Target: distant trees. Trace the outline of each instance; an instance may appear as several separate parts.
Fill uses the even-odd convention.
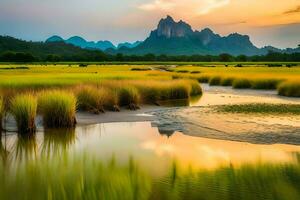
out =
[[[158,61],[165,62],[163,61],[186,62],[230,62],[234,61],[238,62],[253,61],[263,61],[300,62],[300,53],[283,53],[270,51],[265,55],[259,55],[249,56],[243,55],[235,56],[225,53],[218,55],[202,55],[198,54],[192,55],[164,55],[166,54],[158,55],[151,54],[139,55],[125,55],[120,53],[116,54],[108,54],[98,50],[91,50],[85,49],[61,42],[41,43],[43,42],[28,42],[9,37],[0,36],[0,62],[31,62],[40,61],[57,62],[62,61],[89,62],[97,61],[95,62],[110,61],[130,62],[139,61],[141,62],[146,61]]]

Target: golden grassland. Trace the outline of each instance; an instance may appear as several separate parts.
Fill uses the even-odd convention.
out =
[[[188,66],[180,66],[171,70],[177,74],[172,77],[177,78],[194,78],[203,83],[208,83],[211,85],[232,86],[233,88],[242,89],[246,88],[257,89],[277,89],[279,95],[287,96],[300,97],[300,67],[270,67],[256,66],[258,67],[251,66],[235,67],[231,66],[227,67],[223,66],[206,67]]]

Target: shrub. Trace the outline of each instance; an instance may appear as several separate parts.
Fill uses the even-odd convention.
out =
[[[220,85],[221,79],[221,77],[219,76],[213,76],[215,77],[211,77],[209,80],[209,85]]]
[[[37,109],[37,102],[36,97],[30,94],[23,94],[25,95],[20,95],[15,97],[11,102],[10,107],[10,111],[11,113],[15,119],[17,124],[18,132],[21,134],[30,134],[34,133],[36,129],[35,122],[36,115]]]
[[[234,78],[230,77],[225,77],[221,79],[220,84],[220,85],[225,86],[232,86],[232,84],[234,80]]]
[[[39,110],[41,113],[43,117],[44,126],[47,128],[55,128],[70,127],[74,127],[76,123],[75,112],[76,114],[76,100],[75,96],[71,93],[57,90],[54,90],[50,91],[46,91],[42,92],[39,96],[38,103]]]
[[[238,64],[234,67],[243,67],[243,65],[242,64]]]
[[[300,97],[300,82],[292,81],[287,81],[285,82],[284,82],[278,85],[277,90],[279,95],[293,97]]]
[[[98,88],[90,86],[84,86],[79,88],[77,94],[78,108],[82,110],[89,111],[91,111],[97,114],[101,112],[104,112],[104,106],[108,100],[108,96],[110,95],[108,89],[103,87]]]
[[[250,80],[243,78],[236,78],[233,82],[232,84],[233,88],[240,89],[251,88],[251,84]]]

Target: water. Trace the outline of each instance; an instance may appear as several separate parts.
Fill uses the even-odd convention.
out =
[[[2,134],[0,149],[1,161],[7,168],[11,168],[35,161],[46,159],[51,169],[51,163],[59,162],[64,159],[66,155],[90,157],[105,163],[109,166],[127,166],[129,161],[134,160],[140,170],[146,174],[145,182],[150,182],[151,187],[145,184],[145,188],[141,189],[143,198],[136,199],[276,199],[300,199],[300,116],[249,115],[239,114],[226,114],[216,112],[206,105],[216,105],[232,103],[248,102],[299,103],[298,99],[277,97],[273,92],[256,92],[251,91],[239,93],[230,89],[204,87],[206,91],[203,97],[191,103],[191,107],[187,107],[180,101],[180,107],[165,107],[143,113],[136,113],[136,117],[144,117],[151,116],[152,121],[90,124],[79,124],[76,129],[66,130],[40,130],[36,135],[29,137],[21,137],[16,134]],[[110,184],[116,189],[120,182]],[[164,105],[177,105],[173,101]],[[119,190],[108,190],[118,194]],[[81,164],[89,165],[89,161]],[[131,170],[123,172],[131,174]],[[21,191],[25,193],[32,190]],[[86,175],[82,178],[90,177]],[[65,164],[60,167],[64,168]]]

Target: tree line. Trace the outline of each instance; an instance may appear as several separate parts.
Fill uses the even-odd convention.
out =
[[[265,55],[246,56],[246,55],[233,56],[229,54],[211,55],[156,55],[152,54],[140,55],[124,55],[119,53],[114,55],[103,52],[99,50],[89,49],[85,49],[61,42],[53,42],[49,43],[37,42],[29,42],[6,36],[0,36],[0,62],[58,62],[62,61],[79,62],[101,62],[106,61],[110,62],[115,61],[123,62],[146,61],[157,61],[161,62],[165,61],[184,62],[254,62],[263,61],[270,62],[274,61],[285,62],[300,62],[300,51],[300,46],[298,47],[299,51],[292,53],[283,53],[270,51]]]

